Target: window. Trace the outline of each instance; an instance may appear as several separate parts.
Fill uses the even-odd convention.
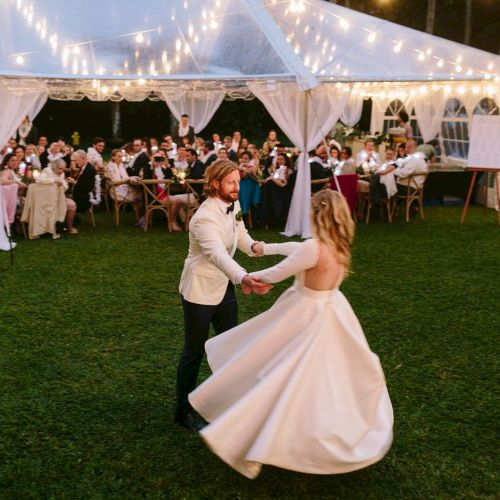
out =
[[[459,99],[451,98],[446,102],[444,116],[441,128],[440,141],[441,151],[444,157],[460,160],[465,160],[468,155],[469,141],[467,112],[464,105]]]
[[[476,106],[474,110],[474,115],[499,115],[499,109],[497,105],[493,99],[486,97],[481,100]]]

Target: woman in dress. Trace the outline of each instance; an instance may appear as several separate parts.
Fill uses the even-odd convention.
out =
[[[243,216],[247,216],[249,208],[259,205],[260,201],[260,186],[258,181],[259,171],[258,165],[251,161],[250,153],[246,151],[239,154],[239,167],[241,180],[240,185],[239,200]]]
[[[6,212],[8,223],[13,224],[14,223],[19,194],[26,189],[27,185],[23,183],[21,178],[17,173],[19,166],[19,161],[14,152],[6,155],[3,159],[0,171],[0,184],[3,195],[3,202]]]
[[[311,198],[311,214],[313,238],[300,243],[265,244],[258,250],[266,254],[279,254],[288,256],[277,265],[250,275],[267,283],[274,283],[295,275],[295,282],[270,309],[242,324],[209,340],[206,344],[208,362],[214,374],[189,395],[190,404],[210,423],[200,431],[207,444],[219,457],[248,478],[256,478],[263,463],[300,472],[319,474],[345,473],[366,467],[380,460],[388,451],[392,442],[393,414],[382,368],[378,358],[370,349],[354,312],[339,288],[349,269],[352,243],[355,228],[346,201],[338,192],[323,189]]]
[[[412,138],[413,138],[413,131],[410,123],[410,119],[408,114],[405,110],[401,110],[398,115],[398,121],[399,127],[403,129],[404,131],[404,136],[405,140]]]
[[[106,167],[106,176],[114,187],[110,192],[112,198],[117,197],[119,201],[128,201],[136,203],[140,201],[141,197],[137,190],[132,187],[129,183],[131,179],[128,174],[122,162],[123,154],[120,149],[115,149],[111,151],[111,160]],[[132,178],[137,180],[139,178]]]

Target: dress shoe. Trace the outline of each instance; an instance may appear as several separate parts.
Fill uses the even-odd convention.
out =
[[[196,418],[194,414],[190,413],[188,413],[181,415],[176,415],[174,421],[189,430],[199,432],[205,425],[203,422]]]

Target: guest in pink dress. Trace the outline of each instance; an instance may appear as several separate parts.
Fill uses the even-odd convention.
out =
[[[2,191],[4,207],[6,211],[9,225],[14,223],[18,196],[19,192],[27,187],[22,181],[17,172],[19,165],[19,161],[15,154],[11,153],[6,155],[3,159],[0,171],[0,184]]]

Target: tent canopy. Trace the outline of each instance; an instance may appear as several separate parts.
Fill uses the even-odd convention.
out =
[[[22,77],[111,80],[212,81],[241,82],[248,80],[296,80],[302,89],[313,88],[321,81],[403,81],[478,80],[499,78],[500,66],[498,56],[417,31],[320,0],[144,0],[139,3],[120,0],[87,0],[74,10],[63,0],[7,0],[0,19],[2,42],[0,46],[0,75]]]

